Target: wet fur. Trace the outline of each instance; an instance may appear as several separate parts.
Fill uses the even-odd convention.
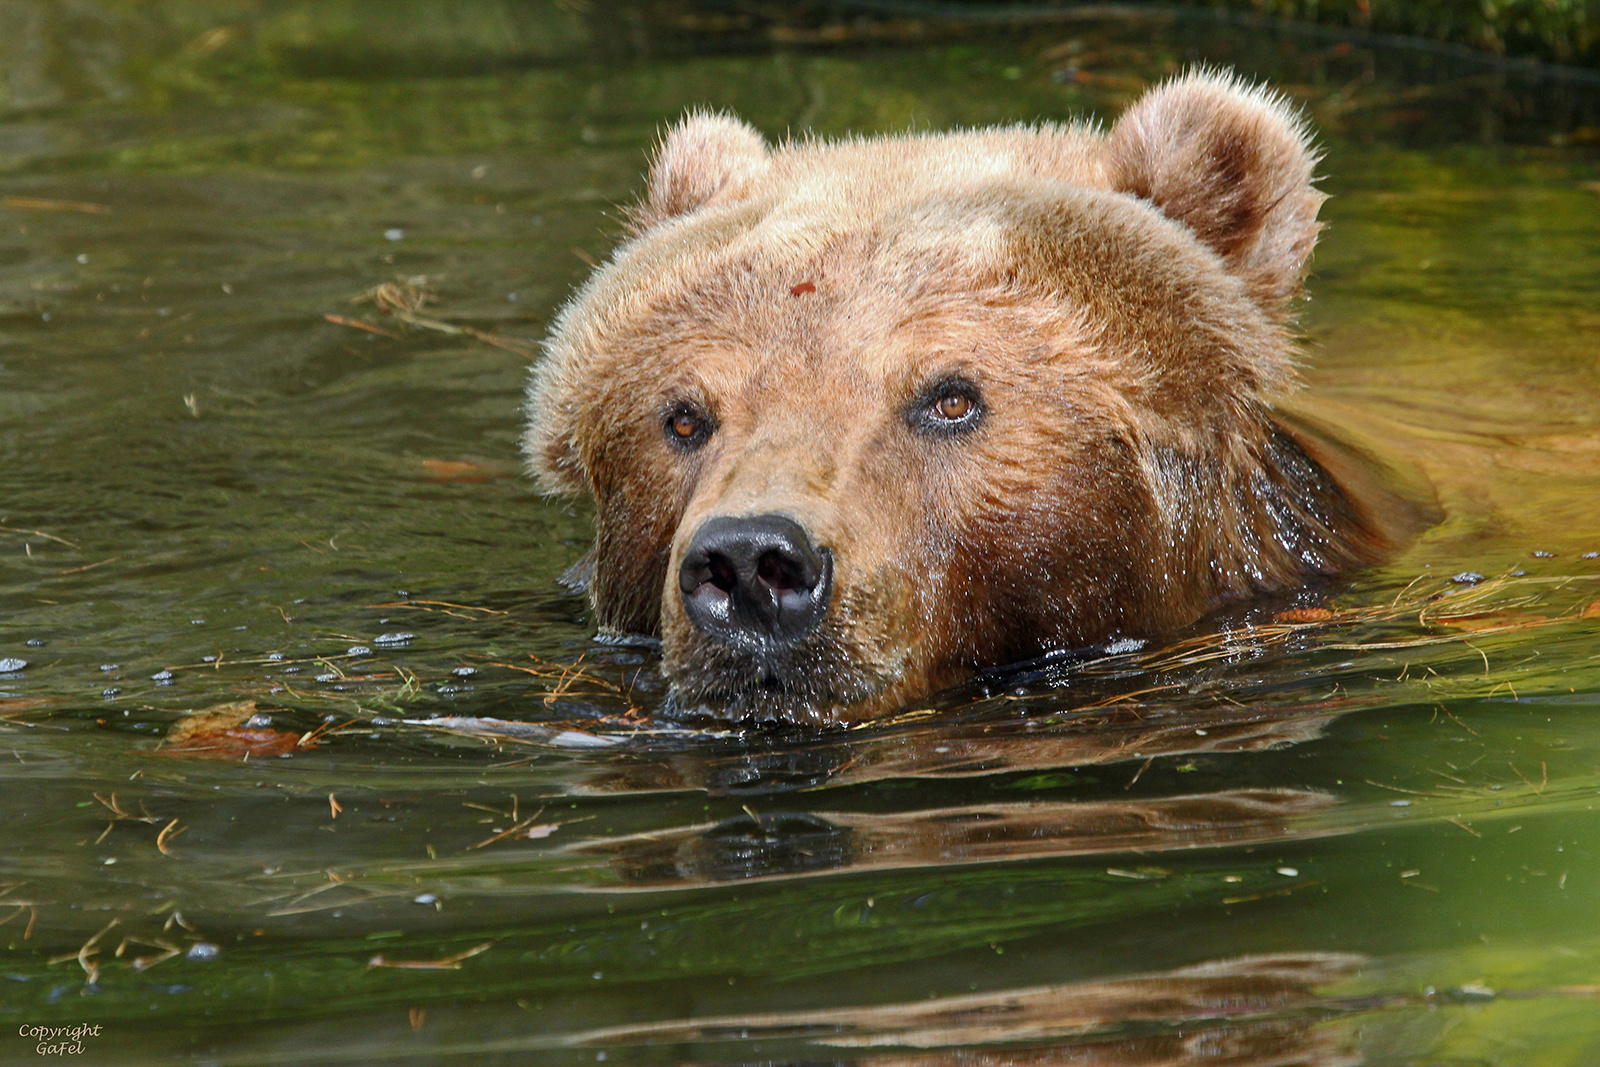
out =
[[[660,634],[676,704],[730,717],[823,723],[879,716],[984,668],[1124,634],[1149,634],[1190,622],[1227,601],[1281,590],[1376,559],[1388,546],[1367,508],[1326,471],[1313,444],[1277,419],[1270,399],[1295,385],[1287,303],[1298,291],[1318,228],[1313,152],[1299,118],[1274,95],[1201,71],[1147,93],[1111,130],[1049,125],[768,147],[731,116],[691,115],[665,138],[627,240],[562,311],[530,389],[527,455],[547,490],[592,494],[598,529],[590,594],[602,629]],[[835,597],[824,622],[795,649],[761,656],[731,651],[694,630],[679,604],[674,575],[688,539],[709,516],[779,512],[797,519],[836,559]],[[905,407],[940,374],[975,381],[989,408],[977,430],[959,439],[929,440],[907,430]],[[663,412],[688,401],[715,415],[716,432],[698,452],[675,452],[662,438]]]

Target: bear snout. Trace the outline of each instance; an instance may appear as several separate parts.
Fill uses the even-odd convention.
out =
[[[718,516],[705,520],[687,546],[679,570],[679,586],[686,615],[697,630],[720,643],[742,650],[765,650],[792,645],[811,632],[825,616],[832,589],[832,553],[815,545],[805,528],[787,515],[771,513],[748,517]]]

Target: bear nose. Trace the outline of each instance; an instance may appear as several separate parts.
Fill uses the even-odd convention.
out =
[[[728,645],[781,645],[795,641],[815,627],[825,613],[831,589],[832,558],[827,549],[816,549],[806,531],[795,521],[779,513],[749,517],[720,516],[708,520],[699,528],[686,550],[679,576],[684,605],[690,621],[704,633]]]

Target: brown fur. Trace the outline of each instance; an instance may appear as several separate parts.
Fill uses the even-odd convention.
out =
[[[598,525],[591,594],[601,628],[661,635],[665,670],[679,704],[729,716],[828,723],[880,715],[985,667],[1187,623],[1229,600],[1285,588],[1374,558],[1384,546],[1367,515],[1272,415],[1268,398],[1294,384],[1285,302],[1298,291],[1319,224],[1304,126],[1277,97],[1215,73],[1193,73],[1146,94],[1105,136],[1088,127],[1043,125],[766,148],[754,131],[728,116],[690,115],[662,144],[630,237],[562,312],[530,389],[528,455],[546,490],[592,493]],[[686,544],[709,516],[789,515],[834,555],[834,593],[824,621],[793,654],[760,661],[714,642],[689,624],[676,588]],[[955,374],[982,390],[984,419],[969,435],[938,439],[914,433],[904,412],[929,383]],[[712,414],[716,431],[699,450],[684,454],[663,439],[663,417],[680,402]]]

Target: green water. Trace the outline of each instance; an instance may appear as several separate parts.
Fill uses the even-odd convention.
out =
[[[1082,22],[985,34],[849,24],[776,46],[738,20],[652,23],[600,4],[39,4],[6,8],[0,181],[0,656],[28,662],[0,679],[0,1062],[40,1059],[18,1028],[90,1023],[80,1062],[259,1064],[334,1062],[1552,1064],[1600,1062],[1600,618],[1582,616],[1600,597],[1600,143],[1593,90],[1211,24]],[[1298,629],[1272,623],[1278,603],[1208,623],[1162,647],[940,698],[937,714],[838,735],[711,736],[650,721],[660,690],[649,647],[598,644],[558,575],[585,551],[587,514],[533,493],[516,455],[526,357],[560,302],[611,244],[657,128],[691,105],[732,106],[773,137],[1115,113],[1144,83],[1204,58],[1284,83],[1320,128],[1330,200],[1304,321],[1311,344],[1300,411],[1377,454],[1438,501],[1442,521],[1396,561],[1329,592],[1342,620]],[[292,754],[209,759],[157,747],[185,712],[250,699],[278,732],[327,731]],[[424,276],[433,300],[420,314],[510,343],[404,324],[355,299],[380,282]],[[526,723],[514,736],[485,737],[483,719]]]

